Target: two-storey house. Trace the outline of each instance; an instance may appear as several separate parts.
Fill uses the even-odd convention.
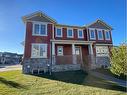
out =
[[[83,67],[95,68],[103,66],[109,66],[109,57],[110,49],[112,45],[112,37],[111,33],[112,27],[107,24],[101,20],[97,20],[94,22],[90,24],[83,26],[77,26],[58,24],[57,21],[52,18],[48,16],[44,13],[39,11],[25,16],[23,16],[23,20],[26,26],[25,44],[24,49],[23,68],[23,72],[26,73],[31,73],[40,72],[44,71],[45,72],[49,69],[53,72],[63,71],[72,70],[78,70],[82,68]]]

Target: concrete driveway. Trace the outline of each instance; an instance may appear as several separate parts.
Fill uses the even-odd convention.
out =
[[[0,72],[13,70],[21,70],[22,69],[22,65],[18,64],[19,65],[1,65],[0,63]]]
[[[111,76],[100,73],[99,72],[91,71],[90,74],[96,77],[101,78],[106,80],[111,81],[115,83],[120,86],[125,87],[127,88],[127,81],[119,79],[116,78]]]

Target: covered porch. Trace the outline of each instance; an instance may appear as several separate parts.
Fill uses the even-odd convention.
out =
[[[74,41],[70,40],[52,40],[52,54],[51,52],[52,56],[52,65],[62,65],[66,64],[70,65],[74,64],[74,65],[78,64],[79,65],[83,65],[83,63],[85,63],[87,58],[89,58],[87,57],[93,55],[93,41],[76,41],[72,40]]]

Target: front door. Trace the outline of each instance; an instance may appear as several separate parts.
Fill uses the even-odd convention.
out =
[[[76,48],[75,46],[75,52],[77,59],[77,63],[82,63],[82,56],[81,47],[77,46]]]

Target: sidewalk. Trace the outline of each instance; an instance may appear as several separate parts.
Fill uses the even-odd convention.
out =
[[[17,64],[19,65],[0,65],[0,72],[13,70],[21,70],[22,66],[23,65]]]
[[[92,71],[90,71],[90,74],[96,77],[100,78],[111,81],[119,85],[119,86],[126,87],[127,87],[127,81],[121,80],[122,79],[117,79],[117,78],[106,75],[102,74],[98,72]]]

